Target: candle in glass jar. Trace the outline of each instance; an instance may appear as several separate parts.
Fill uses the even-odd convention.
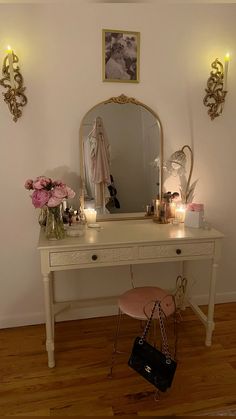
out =
[[[91,224],[96,223],[96,217],[97,213],[96,210],[92,209],[84,209],[85,216],[86,218],[87,224]]]
[[[181,207],[177,207],[175,211],[175,218],[180,222],[184,222],[185,218],[186,208],[183,206],[179,206]]]

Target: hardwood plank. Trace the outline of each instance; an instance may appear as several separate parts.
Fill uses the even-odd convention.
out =
[[[45,350],[45,331],[43,325],[31,326],[0,330],[0,415],[5,416],[73,416],[77,415],[95,416],[129,415],[136,416],[201,415],[210,411],[236,408],[236,303],[216,305],[216,329],[213,336],[213,345],[209,348],[204,345],[205,332],[202,325],[190,309],[185,309],[179,330],[178,365],[172,388],[167,393],[163,393],[158,404],[154,399],[155,389],[141,377],[128,367],[127,362],[134,337],[140,333],[140,323],[127,317],[122,321],[119,346],[125,352],[117,355],[113,378],[108,378],[116,320],[115,316],[102,318],[56,323],[56,368],[50,370],[47,366],[47,358]],[[170,340],[171,329],[168,328]]]

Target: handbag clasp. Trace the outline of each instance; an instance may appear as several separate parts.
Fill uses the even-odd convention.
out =
[[[146,365],[145,367],[145,371],[149,373],[151,373],[152,369],[150,366]]]

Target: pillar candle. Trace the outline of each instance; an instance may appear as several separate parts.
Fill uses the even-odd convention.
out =
[[[8,46],[8,51],[7,49],[8,55],[9,72],[10,76],[10,83],[12,88],[15,88],[14,74],[13,61],[13,53],[12,49]]]
[[[97,213],[96,210],[92,209],[84,209],[85,216],[86,218],[87,224],[91,224],[96,223],[96,217]]]
[[[65,211],[67,207],[67,202],[65,198],[62,202],[63,206],[63,210]]]
[[[227,84],[228,68],[230,56],[228,52],[225,56],[224,74],[224,90],[227,91]]]

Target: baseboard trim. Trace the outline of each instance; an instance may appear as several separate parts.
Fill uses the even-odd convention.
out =
[[[70,310],[64,311],[57,315],[57,321],[62,321],[82,319],[88,318],[109,316],[117,314],[116,296],[98,299],[100,298],[78,302],[67,302],[70,306]],[[38,312],[36,313],[29,313],[12,316],[0,316],[0,329],[40,324],[44,323],[45,316],[43,312]],[[216,295],[216,304],[236,302],[236,292],[220,293]],[[206,305],[208,302],[208,295],[196,295],[191,298],[199,305]]]
[[[19,327],[23,326],[34,325],[44,323],[44,321],[45,317],[44,312],[38,312],[36,313],[35,313],[18,314],[14,316],[0,316],[0,329],[7,328]]]
[[[236,302],[236,292],[228,292],[226,293],[222,293],[216,294],[215,303],[218,304],[228,303],[232,302]],[[204,305],[208,304],[208,295],[197,295],[192,297],[192,299],[199,305]]]

